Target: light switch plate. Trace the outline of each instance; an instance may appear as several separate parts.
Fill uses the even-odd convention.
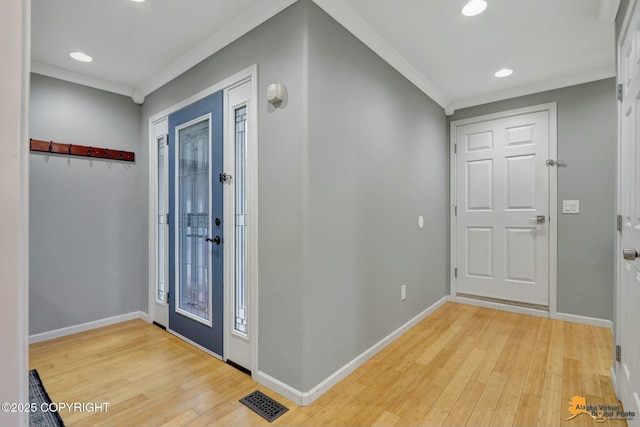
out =
[[[566,214],[578,214],[579,212],[579,200],[563,200],[563,213]]]

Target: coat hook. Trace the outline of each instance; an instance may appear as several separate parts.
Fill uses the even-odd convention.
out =
[[[69,144],[68,149],[68,154],[71,155],[71,150],[72,144]]]
[[[103,157],[106,158],[107,158],[108,150],[109,149],[105,149],[104,152],[104,153]]]
[[[50,143],[48,151],[51,152],[52,152],[52,147],[53,141],[50,141]]]
[[[91,156],[91,149],[93,148],[89,147],[88,151],[87,156]]]
[[[120,153],[119,160],[123,160],[123,157],[124,153],[122,150]]]

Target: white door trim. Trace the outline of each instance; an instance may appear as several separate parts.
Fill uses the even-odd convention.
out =
[[[624,378],[617,379],[617,372],[624,372],[620,362],[616,361],[616,346],[626,344],[621,341],[622,312],[619,308],[623,305],[622,284],[624,280],[624,267],[621,261],[623,246],[622,232],[616,229],[615,234],[614,267],[614,310],[613,349],[612,366],[610,372],[615,393],[618,399],[622,399]],[[623,101],[618,101],[616,123],[617,130],[616,153],[615,205],[616,209],[616,215],[623,215],[623,197],[622,193],[623,167],[622,151],[623,135],[622,119],[625,112]],[[618,84],[625,85],[624,67],[622,58],[624,53],[623,49],[627,37],[636,37],[628,32],[638,5],[637,0],[630,0],[624,17],[620,32],[615,41],[616,45],[616,90]],[[636,406],[640,409],[640,401],[635,399]],[[625,410],[631,410],[625,406]],[[637,129],[638,123],[635,123]]]
[[[246,106],[248,115],[246,145],[247,149],[245,163],[246,207],[247,211],[246,220],[246,281],[248,300],[248,329],[246,338],[240,337],[234,330],[233,326],[235,274],[234,270],[235,246],[235,221],[225,220],[223,233],[227,242],[233,242],[233,245],[225,245],[224,250],[225,265],[224,272],[224,284],[225,288],[223,356],[225,361],[229,359],[232,340],[239,339],[248,341],[251,355],[249,369],[253,375],[257,370],[257,322],[256,318],[258,307],[257,303],[258,263],[258,203],[257,188],[258,184],[257,107],[258,101],[257,75],[250,80],[251,86],[248,98],[243,98],[236,106],[231,101],[232,96],[230,92],[248,82],[247,78],[225,89],[224,96],[224,172],[232,174],[232,183],[237,178],[234,171],[235,165],[235,141],[234,118],[230,111],[242,105]],[[233,218],[235,214],[235,200],[234,187],[225,185],[224,189],[225,195],[224,218]],[[240,359],[232,361],[240,364]]]
[[[620,305],[621,283],[623,276],[620,255],[622,248],[622,236],[620,231],[616,229],[615,233],[614,260],[614,318],[612,366],[610,371],[615,394],[619,400],[621,395],[620,383],[617,379],[616,373],[620,363],[616,361],[615,352],[616,345],[619,345],[620,333]],[[615,199],[616,215],[622,215],[621,196],[621,179],[622,162],[621,155],[622,133],[621,119],[623,112],[622,103],[618,101],[616,106],[617,110],[616,121],[617,134],[616,147],[616,168],[615,191]],[[616,41],[616,91],[618,84],[622,84],[624,79],[621,75],[621,68],[620,59],[622,52],[622,44],[628,29],[633,10],[636,5],[636,0],[631,0],[628,5],[621,29]]]
[[[549,112],[549,155],[551,159],[557,160],[557,103],[553,102],[522,108],[516,109],[453,121],[450,124],[450,251],[450,293],[452,301],[456,302],[457,286],[457,280],[455,276],[455,271],[457,262],[456,207],[456,189],[457,167],[455,147],[456,141],[456,131],[457,127],[479,122],[505,118],[525,114],[545,111]],[[549,316],[554,319],[558,318],[557,313],[557,230],[558,218],[557,195],[557,166],[549,167],[549,252]]]
[[[149,319],[154,321],[156,306],[155,289],[157,267],[156,256],[157,234],[156,224],[157,214],[157,146],[154,129],[154,125],[160,122],[171,114],[201,99],[219,91],[231,88],[247,81],[252,81],[252,101],[248,109],[252,119],[249,123],[249,131],[252,136],[248,142],[247,163],[247,209],[251,209],[252,214],[247,217],[247,289],[250,296],[248,317],[253,320],[248,327],[251,337],[251,373],[257,372],[258,350],[258,242],[258,211],[258,173],[257,154],[258,140],[257,134],[258,126],[257,92],[258,86],[258,65],[253,65],[224,80],[151,116],[148,121],[149,197],[149,241],[149,263],[148,267],[149,279],[148,303],[149,307]],[[226,332],[223,347],[226,361]],[[165,304],[162,308],[167,310],[169,304]]]

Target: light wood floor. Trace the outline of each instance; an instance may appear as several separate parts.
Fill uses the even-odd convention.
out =
[[[154,326],[137,320],[32,345],[30,349],[30,367],[37,369],[53,402],[110,402],[109,411],[97,414],[60,412],[66,426],[249,426],[270,424],[237,401],[257,388],[289,408],[273,425],[392,426],[440,425],[463,426],[551,426],[626,425],[623,421],[608,421],[601,425],[584,414],[567,422],[569,402],[573,395],[585,396],[588,405],[618,405],[610,380],[612,337],[608,329],[575,324],[451,303],[447,303],[374,357],[308,407],[301,407],[256,383],[251,378]]]

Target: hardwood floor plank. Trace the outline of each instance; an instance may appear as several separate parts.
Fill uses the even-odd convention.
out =
[[[401,415],[399,420],[397,423],[398,426],[411,426],[420,424],[422,419],[433,409],[434,403],[442,393],[443,388],[433,384],[427,383],[424,389],[412,399],[408,395],[407,398],[411,403]]]
[[[518,342],[518,349],[513,360],[508,369],[503,369],[508,376],[507,381],[500,397],[498,404],[497,411],[499,411],[516,414],[519,409],[526,378],[534,352],[535,340],[538,333],[539,326],[542,319],[530,317],[528,321],[522,324],[516,329],[521,338]]]
[[[550,339],[552,326],[552,322],[543,319],[540,325],[533,350],[532,358],[525,381],[523,392],[532,395],[540,396],[544,385],[545,375],[545,370],[548,362]]]
[[[478,401],[466,425],[488,425],[491,421],[495,413],[503,389],[507,381],[507,375],[497,372],[493,372],[479,397]]]
[[[384,411],[372,424],[372,427],[391,427],[395,426],[399,419],[398,416],[388,411]]]
[[[443,426],[450,426],[454,427],[466,425],[478,403],[478,396],[480,396],[485,386],[484,384],[474,381],[469,381],[464,390],[459,396],[454,405],[449,412],[449,416],[443,421]]]
[[[160,427],[169,427],[182,426],[186,423],[198,417],[198,415],[194,410],[189,410],[171,419],[160,425]]]
[[[580,353],[580,358],[582,369],[582,385],[584,393],[595,397],[602,398],[603,394],[599,378],[600,370],[599,372],[596,352],[596,344],[595,333],[586,325],[579,325]]]
[[[431,384],[426,379],[426,374],[428,367],[414,362],[408,373],[412,378],[410,382],[406,385],[404,392],[397,395],[390,401],[386,409],[392,413],[399,416],[405,413],[413,403],[415,400],[424,395],[425,391]]]
[[[492,325],[497,324],[489,335],[486,330],[482,336],[478,337],[479,343],[489,343],[485,357],[475,373],[472,379],[483,384],[487,384],[504,349],[514,325],[512,322],[503,322],[497,319]]]
[[[451,412],[470,379],[486,353],[486,351],[477,348],[472,350],[459,369],[455,372],[450,372],[451,379],[434,405],[446,411]]]
[[[497,426],[504,427],[515,426],[514,422],[516,413],[504,410],[500,410],[500,408],[497,408],[493,418],[490,424],[492,426]],[[550,424],[554,426],[557,424]]]
[[[564,334],[564,326],[561,321],[551,320],[551,332],[547,358],[547,362],[545,376],[543,384],[541,403],[538,414],[538,425],[546,425],[550,426],[558,424],[563,416],[566,406],[562,404],[562,384],[564,352],[563,350]]]
[[[519,426],[525,426],[536,425],[538,421],[538,415],[541,403],[541,397],[542,396],[528,393],[523,393],[518,406],[514,420],[514,425]]]
[[[446,419],[449,415],[449,412],[442,409],[434,406],[427,413],[417,424],[418,426],[433,427],[437,427],[442,426]]]
[[[110,402],[109,411],[101,413],[60,411],[67,426],[268,426],[361,426],[517,425],[564,426],[601,425],[585,414],[566,422],[570,398],[577,394],[585,397],[589,404],[617,404],[609,376],[612,360],[612,339],[610,330],[448,302],[361,366],[309,406],[301,407],[258,384],[251,378],[172,335],[138,319],[30,346],[30,367],[38,370],[52,400],[58,402]],[[289,411],[271,424],[240,403],[239,399],[257,389],[288,407]],[[607,425],[622,426],[625,422],[608,420]]]

